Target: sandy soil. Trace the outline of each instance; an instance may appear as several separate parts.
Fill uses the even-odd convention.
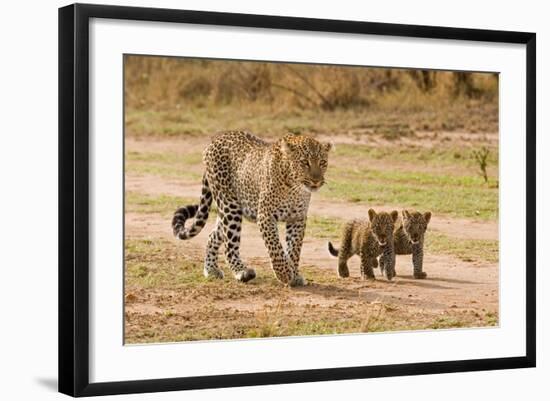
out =
[[[412,268],[410,256],[399,255],[396,268],[398,277],[390,283],[380,276],[381,284],[373,283],[367,285],[359,279],[359,259],[355,256],[349,263],[352,279],[348,281],[353,290],[370,289],[363,294],[371,300],[384,300],[389,299],[402,305],[413,305],[425,308],[443,309],[448,308],[466,308],[480,301],[480,293],[485,307],[497,308],[498,302],[498,294],[496,290],[498,281],[498,265],[479,261],[467,263],[457,258],[446,255],[434,255],[426,254],[424,262],[426,272],[430,275],[428,280],[412,280]],[[159,215],[126,213],[126,233],[134,238],[162,238],[176,242],[178,246],[185,247],[187,253],[202,259],[212,220],[198,236],[189,241],[183,242],[173,238],[169,220]],[[270,263],[258,226],[252,223],[244,223],[240,253],[244,262],[253,268],[257,264],[266,267]],[[305,237],[301,258],[302,264],[330,270],[336,275],[336,259],[328,254],[326,241]],[[317,303],[326,301],[323,296],[311,294]],[[226,279],[230,279],[230,272],[226,270]]]
[[[165,179],[161,180],[153,176],[141,176],[126,174],[126,190],[153,195],[165,194],[187,198],[199,198],[201,191],[201,186],[195,182],[175,179]],[[499,235],[497,223],[492,221],[483,221],[445,217],[434,215],[430,223],[430,230],[439,231],[449,236],[464,239],[480,239],[497,240]],[[342,218],[344,209],[346,218],[365,218],[367,210],[363,205],[312,198],[308,215],[315,215],[329,217]],[[369,205],[369,207],[385,210],[400,209],[398,205]]]

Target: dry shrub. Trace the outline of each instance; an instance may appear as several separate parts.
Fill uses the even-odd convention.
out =
[[[191,79],[182,85],[184,86],[180,89],[179,94],[183,98],[191,100],[195,98],[208,97],[212,91],[212,85],[210,81],[206,78],[202,76],[200,76]]]
[[[278,110],[313,109],[329,110],[373,107],[414,110],[440,106],[465,99],[472,98],[493,101],[498,93],[498,78],[497,74],[459,73],[436,71],[316,65],[212,60],[142,56],[125,56],[125,97],[127,107],[138,109],[159,110],[183,107],[199,107],[218,104],[241,106],[254,103],[262,104]]]
[[[363,104],[363,100],[361,96],[359,70],[357,69],[350,70],[349,68],[342,69],[337,67],[332,66],[328,67],[325,74],[318,74],[317,79],[320,83],[321,90],[324,94],[321,105],[324,109],[332,110],[336,108],[347,108]]]

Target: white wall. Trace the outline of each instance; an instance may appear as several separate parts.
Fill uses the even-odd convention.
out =
[[[55,393],[57,369],[57,119],[57,8],[68,3],[50,0],[3,3],[0,42],[2,53],[0,64],[0,136],[0,200],[0,271],[2,275],[0,293],[0,394],[3,399],[51,399],[64,397]],[[549,70],[550,28],[545,2],[529,0],[511,2],[462,0],[451,2],[394,0],[390,2],[362,2],[346,0],[320,2],[288,0],[257,2],[240,0],[136,1],[104,0],[114,4],[134,5],[357,20],[526,31],[537,32],[538,106],[538,205],[549,204],[550,184],[542,182],[544,175],[550,173],[550,159],[543,160],[544,150],[550,147],[544,134],[549,128],[550,118],[542,112],[550,106],[550,81],[544,70]],[[355,398],[425,400],[504,399],[520,398],[547,399],[549,391],[544,380],[550,373],[547,334],[547,320],[550,298],[542,290],[550,275],[544,268],[545,257],[550,257],[544,242],[550,235],[550,214],[538,208],[538,365],[536,369],[392,378],[188,392],[126,396],[126,399],[180,399],[184,396],[194,400],[225,399],[258,400],[310,398],[320,399]]]

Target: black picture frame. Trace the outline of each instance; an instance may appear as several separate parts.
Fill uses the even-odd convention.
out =
[[[536,183],[535,179],[536,153],[536,37],[534,33],[423,26],[274,16],[82,4],[74,4],[59,9],[59,291],[59,391],[72,396],[82,396],[165,391],[351,379],[534,367],[536,363],[536,270]],[[213,25],[394,36],[524,44],[526,48],[526,161],[526,318],[526,351],[525,356],[515,357],[388,365],[222,375],[95,383],[89,382],[89,193],[89,105],[88,100],[89,22],[91,18],[169,22]]]

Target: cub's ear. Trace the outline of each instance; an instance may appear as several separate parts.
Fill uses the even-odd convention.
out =
[[[334,146],[331,142],[327,142],[322,145],[324,151],[329,152],[332,148],[333,150]]]
[[[395,210],[391,212],[390,215],[394,223],[397,221],[398,217],[398,215],[399,215],[397,210]]]
[[[295,149],[293,144],[289,142],[287,138],[286,137],[282,139],[281,144],[281,149],[283,153],[287,154],[287,155],[292,153],[294,150]]]
[[[375,210],[371,208],[371,209],[368,210],[369,221],[370,219],[371,223],[373,220],[377,215],[378,214],[374,211]]]
[[[426,224],[428,224],[430,220],[432,215],[431,212],[427,212],[425,213],[424,214],[424,218],[426,222]]]
[[[402,215],[404,219],[408,219],[410,218],[410,214],[408,210],[403,210],[402,213]]]

